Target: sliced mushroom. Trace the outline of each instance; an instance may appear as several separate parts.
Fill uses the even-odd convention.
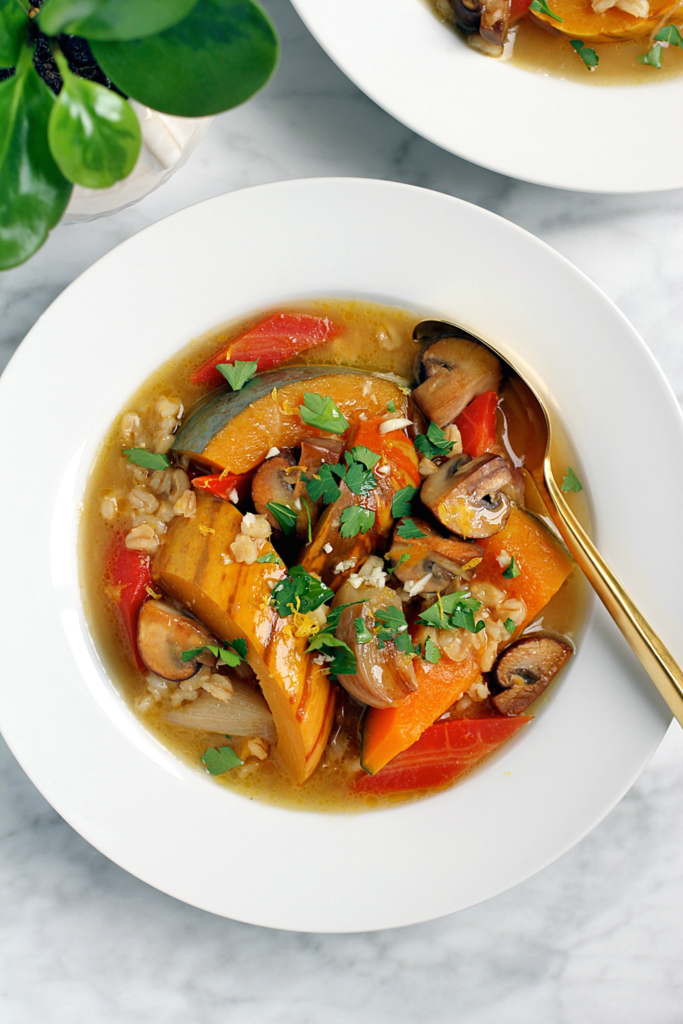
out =
[[[292,453],[287,450],[278,455],[263,462],[255,473],[252,483],[252,499],[257,512],[262,515],[266,515],[271,526],[275,530],[281,530],[280,524],[273,514],[267,507],[269,503],[285,504],[294,510],[294,490],[296,482],[296,473],[286,472],[296,465],[296,461]]]
[[[402,538],[395,532],[391,548],[386,557],[389,566],[394,568],[396,578],[401,581],[412,596],[443,591],[452,583],[453,579],[461,574],[463,567],[471,563],[475,566],[485,553],[479,545],[450,535],[446,536],[439,533],[423,520],[415,519],[414,524],[425,536],[414,538]]]
[[[374,624],[373,613],[381,608],[390,607],[402,608],[402,603],[395,591],[385,587],[362,586],[358,590],[348,583],[339,590],[333,605],[363,601],[346,608],[341,615],[335,636],[348,644],[356,657],[358,672],[354,675],[341,675],[337,678],[341,686],[357,700],[372,707],[383,708],[397,705],[418,687],[413,665],[410,656],[398,650],[391,640],[380,650],[377,638],[359,644],[354,621],[360,616],[370,630]]]
[[[300,472],[291,475],[297,478],[293,494],[295,499],[307,500],[310,507],[313,526],[317,521],[324,505],[323,498],[314,504],[307,494],[305,478],[309,479],[318,474],[320,469],[323,464],[335,465],[339,463],[345,445],[341,438],[314,438],[304,439],[301,444],[301,452],[299,462]]]
[[[421,500],[447,529],[465,538],[487,538],[499,531],[506,523],[512,503],[502,489],[512,483],[512,474],[505,460],[498,455],[486,454],[465,462],[460,456],[449,460],[423,482],[420,494]]]
[[[510,18],[510,0],[484,0],[479,31],[482,38],[488,42],[497,45],[502,45],[507,37],[507,31]]]
[[[487,391],[497,391],[502,377],[499,360],[491,351],[482,345],[463,337],[450,337],[435,341],[423,351],[421,359],[421,373],[426,379],[413,392],[413,399],[426,415],[440,427],[444,427],[455,419],[474,398]]]
[[[200,662],[213,665],[216,659],[208,652],[204,652],[197,658],[183,663],[182,653],[209,644],[217,644],[216,638],[201,624],[182,615],[173,607],[160,600],[148,600],[142,605],[138,619],[137,640],[140,656],[147,667],[156,675],[169,680],[180,681],[190,678],[198,671]]]
[[[492,669],[492,685],[501,691],[491,699],[499,712],[506,716],[518,715],[532,704],[548,686],[554,677],[573,652],[570,644],[553,637],[544,635],[520,638],[503,651]]]

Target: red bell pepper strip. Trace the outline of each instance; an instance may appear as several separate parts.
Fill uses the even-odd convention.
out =
[[[429,789],[449,784],[458,776],[478,763],[532,718],[519,715],[513,718],[463,719],[436,723],[427,729],[416,743],[400,754],[374,775],[363,775],[353,783],[353,791],[377,794]]]
[[[274,368],[298,353],[319,345],[341,334],[342,327],[323,317],[294,313],[278,313],[266,318],[240,337],[229,342],[214,353],[210,359],[192,374],[191,379],[194,384],[220,385],[226,380],[216,368],[217,364],[239,361],[258,361],[258,373]]]
[[[497,444],[496,429],[498,396],[496,392],[490,391],[484,393],[473,399],[456,419],[455,424],[460,432],[462,440],[463,451],[475,458],[487,452],[493,451]]]
[[[512,22],[524,16],[528,11],[530,6],[531,0],[511,0],[510,5],[510,11],[509,20]]]
[[[237,501],[241,501],[248,495],[255,469],[243,474],[214,474],[192,478],[192,484],[195,488],[205,490],[217,497],[227,501],[233,500],[233,491],[237,496]]]
[[[111,544],[106,560],[106,574],[110,581],[107,592],[116,605],[120,618],[124,634],[129,641],[134,660],[141,671],[146,671],[146,667],[140,657],[137,645],[137,624],[139,612],[142,604],[150,595],[147,589],[152,587],[149,556],[141,552],[127,549],[120,535]]]

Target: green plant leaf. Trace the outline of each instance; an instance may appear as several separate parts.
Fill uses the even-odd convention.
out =
[[[91,40],[134,40],[156,35],[175,25],[186,17],[196,5],[197,0],[46,0],[38,18],[39,27],[44,33],[54,36],[61,33],[83,36]]]
[[[672,45],[681,47],[683,50],[683,37],[677,26],[670,24],[661,29],[654,37],[655,41],[667,42]]]
[[[72,182],[91,188],[105,188],[128,176],[135,165],[141,147],[141,129],[134,111],[125,99],[103,86],[71,74],[65,58],[58,53],[57,60],[64,84],[50,114],[48,129],[48,139],[51,152],[61,171]]]
[[[227,771],[239,766],[244,763],[237,755],[231,747],[227,746],[210,748],[202,755],[200,760],[205,764],[209,772],[214,776],[222,774]]]
[[[273,24],[255,0],[200,0],[189,15],[175,26],[154,37],[128,42],[92,41],[92,51],[101,68],[124,93],[157,110],[183,116],[205,116],[229,109],[247,100],[268,81],[277,64],[279,43]]]
[[[252,378],[257,371],[258,361],[235,361],[235,364],[217,364],[216,368],[228,382],[234,391],[240,390],[248,380]]]
[[[636,60],[642,64],[651,66],[660,69],[661,67],[662,46],[658,43],[656,43],[649,52],[643,55],[637,55]]]
[[[599,57],[594,49],[584,45],[583,41],[579,40],[570,40],[570,44],[577,53],[589,70],[593,70],[599,63]]]
[[[15,0],[0,0],[0,67],[9,68],[15,66],[19,59],[23,43],[27,36],[30,23],[28,16]]]
[[[32,255],[46,240],[49,230],[59,221],[69,200],[72,186],[61,173],[50,152],[47,139],[48,118],[55,98],[32,67],[33,50],[26,46],[20,55],[15,75],[0,84],[0,219],[0,270],[18,265]]]
[[[163,470],[170,465],[170,461],[167,455],[158,453],[154,453],[142,448],[130,448],[128,449],[122,449],[122,453],[130,463],[146,468],[157,470]]]

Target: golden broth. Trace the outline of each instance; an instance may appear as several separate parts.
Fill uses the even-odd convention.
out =
[[[391,372],[412,382],[416,350],[411,331],[419,317],[411,311],[357,300],[321,299],[261,310],[191,342],[156,371],[135,391],[108,433],[95,462],[86,491],[80,524],[79,549],[84,608],[99,652],[107,672],[135,714],[164,746],[198,771],[206,771],[199,760],[207,748],[225,743],[223,735],[179,729],[165,722],[163,705],[141,713],[134,702],[146,692],[145,676],[132,662],[128,641],[122,633],[117,612],[106,594],[105,554],[121,522],[105,520],[100,514],[101,498],[114,487],[130,487],[125,461],[121,458],[120,421],[125,411],[146,407],[162,395],[182,401],[187,411],[208,389],[191,383],[189,375],[219,348],[269,314],[284,311],[306,312],[346,324],[346,333],[282,365],[345,365],[378,372]],[[330,759],[327,747],[320,766],[303,786],[294,786],[271,760],[259,763],[249,762],[216,778],[217,782],[253,799],[299,810],[351,813],[423,797],[425,792],[382,796],[352,794],[344,784],[349,775]],[[584,621],[589,587],[576,569],[534,625],[563,635],[576,642]],[[567,496],[576,513],[587,526],[587,512],[583,493]],[[559,464],[571,462],[568,445],[560,438]]]

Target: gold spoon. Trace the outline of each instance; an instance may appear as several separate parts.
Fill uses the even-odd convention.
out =
[[[552,440],[552,427],[548,410],[532,384],[494,346],[454,324],[436,320],[424,320],[417,324],[413,332],[414,341],[422,343],[434,341],[441,337],[464,337],[487,347],[526,385],[541,414],[538,418],[539,425],[545,425],[546,437],[542,466],[542,479],[544,486],[539,488],[550,515],[564,541],[593,588],[677,720],[683,727],[683,672],[662,642],[640,612],[595,547],[570,509],[553,475],[550,459]]]

